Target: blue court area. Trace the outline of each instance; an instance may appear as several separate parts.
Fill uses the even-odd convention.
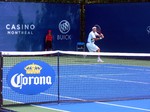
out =
[[[93,64],[91,65],[82,65],[82,67],[78,65],[71,65],[74,71],[72,72],[72,76],[70,76],[70,72],[66,72],[68,73],[64,75],[66,76],[61,75],[63,80],[65,77],[69,77],[66,79],[73,83],[74,80],[76,80],[76,86],[74,86],[74,93],[68,93],[68,97],[66,96],[66,98],[71,99],[82,98],[81,100],[97,99],[104,100],[111,100],[109,99],[115,100],[124,98],[128,98],[123,101],[98,102],[84,103],[63,103],[51,105],[52,104],[44,104],[39,106],[45,106],[43,107],[54,109],[65,112],[149,112],[150,110],[150,99],[132,100],[127,100],[131,98],[135,99],[144,98],[150,98],[150,67],[142,66],[115,64]],[[72,86],[73,85],[67,84],[66,83],[65,87],[68,88]],[[64,66],[63,66],[61,67],[62,71],[68,67]],[[68,91],[65,89],[61,89],[62,93],[64,93],[63,95],[66,93],[62,91]],[[76,88],[81,91],[75,91]],[[88,91],[82,90],[86,88],[86,89]],[[86,68],[89,71],[85,71]],[[87,85],[87,82],[91,84]],[[65,96],[62,96],[62,98],[65,97]],[[70,91],[69,89],[68,92]]]
[[[72,104],[74,103],[68,104],[69,103],[65,104],[58,104],[54,105],[48,104],[39,105],[39,106],[49,109],[56,110],[62,112],[150,112],[150,100],[132,100],[130,101],[124,101],[108,102],[101,102],[85,103],[76,103]]]
[[[121,64],[99,63],[95,64],[72,64],[68,65],[62,64],[59,69],[60,70],[59,77],[59,91],[58,88],[58,76],[56,76],[56,80],[52,87],[46,91],[43,92],[37,95],[27,95],[19,94],[13,91],[9,88],[7,84],[6,77],[4,77],[5,82],[3,82],[3,90],[4,88],[3,95],[5,100],[10,101],[14,103],[22,102],[24,103],[37,102],[56,101],[60,100],[61,101],[68,101],[72,103],[47,104],[37,105],[43,108],[52,109],[67,112],[101,112],[99,111],[108,112],[141,112],[150,111],[150,73],[150,66],[127,65]],[[79,103],[81,101],[94,101],[90,103]],[[57,67],[53,65],[53,69],[57,72]],[[4,71],[8,71],[6,70],[11,68],[10,67],[6,67]],[[78,100],[78,103],[74,103],[72,102]],[[99,101],[109,101],[107,102],[97,102]],[[123,99],[125,101],[119,101]],[[135,100],[140,99],[142,100]]]
[[[68,70],[68,66],[64,66],[60,67],[61,84],[60,91],[62,94],[62,96],[69,95],[70,97],[82,99],[87,100],[111,100],[126,98],[132,98],[141,97],[146,98],[150,96],[149,94],[150,90],[149,86],[150,84],[150,69],[149,67],[124,65],[118,64],[94,64],[88,65],[90,64],[86,65],[70,65],[70,70],[64,74],[62,70]]]

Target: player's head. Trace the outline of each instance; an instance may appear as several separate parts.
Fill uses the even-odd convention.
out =
[[[93,28],[92,26],[92,31],[95,32],[96,32],[97,28],[94,26]]]

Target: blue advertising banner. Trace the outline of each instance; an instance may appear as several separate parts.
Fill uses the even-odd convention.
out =
[[[75,50],[77,41],[79,41],[80,33],[80,5],[78,4],[62,4],[40,3],[35,3],[29,2],[31,3],[19,2],[0,2],[0,50],[3,51],[39,51],[44,50],[45,42],[45,38],[48,31],[49,30],[53,31],[52,32],[53,40],[52,44],[53,46],[53,50]]]
[[[96,24],[100,25],[105,38],[96,43],[101,49],[101,51],[106,52],[133,52],[150,53],[150,7],[150,3],[120,3],[118,4],[92,4],[86,5],[85,9],[86,23],[86,40],[88,35],[88,34],[91,30],[92,27]]]

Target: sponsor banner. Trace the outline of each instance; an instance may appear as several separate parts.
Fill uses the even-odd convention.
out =
[[[150,12],[147,10],[150,10],[150,3],[118,3],[114,4],[90,4],[86,5],[85,9],[86,29],[86,40],[88,35],[88,34],[91,30],[92,27],[96,24],[100,25],[105,38],[101,40],[96,42],[96,43],[101,49],[101,51],[106,52],[133,52],[150,53],[150,46],[149,48],[150,42]]]
[[[38,94],[48,89],[52,86],[55,81],[55,73],[52,67],[48,64],[42,61],[36,60],[27,60],[22,62],[21,62],[17,64],[13,67],[12,68],[9,72],[7,76],[7,82],[10,88],[16,92],[21,94],[32,95]]]
[[[53,40],[53,50],[75,50],[77,41],[79,41],[80,35],[80,8],[79,4],[56,4],[48,3],[18,2],[1,2],[0,5],[0,50],[3,51],[40,51],[45,49],[45,38],[48,30],[52,30]]]

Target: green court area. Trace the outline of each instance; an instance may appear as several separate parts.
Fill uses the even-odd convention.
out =
[[[15,106],[13,107],[6,107],[6,109],[8,109],[18,112],[64,112],[60,110],[50,109],[49,107],[49,109],[45,107],[44,109],[44,107],[32,106]]]
[[[120,64],[129,65],[150,66],[150,59],[149,59],[150,57],[146,58],[140,57],[133,57],[127,56],[123,57],[113,56],[101,56],[101,57],[104,61],[104,63],[113,64]],[[57,65],[58,63],[58,57],[56,56],[38,56],[40,57],[35,56],[33,57],[4,57],[4,61],[3,66],[13,66],[22,61],[26,60],[30,60],[34,59],[43,61],[50,64],[51,65]],[[97,61],[97,57],[95,56],[87,56],[81,55],[83,56],[79,55],[78,56],[62,55],[64,56],[59,56],[59,64],[69,65],[70,64],[100,64]]]

